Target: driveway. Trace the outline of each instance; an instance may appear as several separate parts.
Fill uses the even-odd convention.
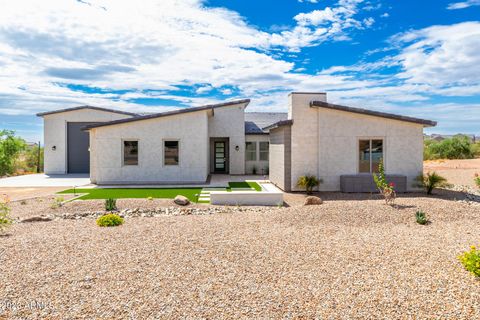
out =
[[[73,174],[57,175],[35,174],[29,174],[31,175],[26,175],[4,178],[0,178],[0,188],[9,187],[65,187],[82,186],[90,184],[89,174]]]

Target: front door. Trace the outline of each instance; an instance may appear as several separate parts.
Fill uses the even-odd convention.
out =
[[[226,153],[226,145],[225,141],[218,141],[214,142],[214,171],[217,172],[221,173],[222,172],[226,172],[226,160],[227,162]]]

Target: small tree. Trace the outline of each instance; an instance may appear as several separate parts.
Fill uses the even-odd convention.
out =
[[[318,179],[313,175],[306,175],[300,177],[297,182],[297,186],[301,187],[305,189],[307,194],[312,194],[314,188],[324,181],[320,180],[322,179]]]
[[[387,205],[393,205],[395,201],[396,197],[396,193],[394,189],[394,184],[392,183],[388,183],[386,179],[384,167],[383,162],[383,160],[380,160],[379,166],[379,170],[378,174],[374,173],[373,174],[373,178],[377,188],[382,196],[383,196]]]
[[[12,174],[14,170],[15,163],[21,151],[25,150],[25,141],[19,137],[15,137],[14,131],[8,130],[0,130],[0,176],[7,174]]]
[[[476,173],[474,177],[474,181],[478,188],[480,188],[480,177],[478,173]]]
[[[439,175],[435,172],[430,172],[426,174],[420,174],[416,179],[416,187],[420,187],[425,189],[428,195],[432,195],[434,188],[444,187],[449,185],[446,178],[443,177]]]

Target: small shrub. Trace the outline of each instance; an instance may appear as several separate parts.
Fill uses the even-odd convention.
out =
[[[416,222],[421,225],[424,225],[428,223],[428,219],[426,215],[423,211],[417,211],[415,215],[416,218]]]
[[[150,196],[147,198],[149,201],[153,201],[155,199],[151,196]]]
[[[3,234],[13,222],[13,220],[10,216],[10,210],[11,210],[9,206],[10,201],[8,197],[3,198],[5,199],[0,199],[0,234]]]
[[[26,205],[27,203],[27,201],[25,200],[21,200],[20,203],[22,205]]]
[[[395,202],[396,197],[396,193],[394,189],[394,183],[388,183],[386,179],[384,166],[383,164],[383,160],[381,160],[379,164],[379,174],[373,173],[373,178],[377,188],[382,196],[383,196],[387,205],[393,205]]]
[[[466,270],[470,272],[477,277],[480,277],[480,250],[478,250],[475,246],[471,246],[471,247],[470,251],[468,251],[458,256],[458,258],[465,268]]]
[[[320,180],[322,179],[318,179],[313,175],[306,175],[300,177],[297,182],[297,186],[301,187],[305,189],[307,194],[312,194],[314,188],[324,181]]]
[[[55,199],[53,203],[52,202],[51,208],[54,209],[61,207],[63,205],[64,199],[63,197],[59,197],[55,198]]]
[[[124,221],[124,219],[118,215],[114,214],[107,214],[100,217],[96,220],[97,225],[101,227],[110,227],[122,225]]]
[[[426,174],[422,174],[417,177],[416,180],[417,181],[416,186],[424,188],[426,190],[427,194],[431,195],[434,189],[437,188],[441,187],[445,187],[449,185],[446,178],[443,177],[439,175],[435,172],[430,172]]]
[[[480,188],[480,177],[478,173],[476,173],[474,179],[474,181],[478,188]]]
[[[116,199],[110,198],[105,200],[105,210],[108,211],[116,211],[117,209],[116,203]]]

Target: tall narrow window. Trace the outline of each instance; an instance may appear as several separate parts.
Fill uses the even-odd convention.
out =
[[[380,161],[384,158],[383,153],[383,140],[379,139],[371,139],[367,140],[359,140],[359,173],[376,173],[379,171],[379,167]]]
[[[167,165],[178,165],[179,163],[179,142],[177,141],[164,141],[164,164]]]
[[[123,165],[138,165],[138,141],[123,141]]]
[[[255,161],[257,160],[256,151],[256,142],[246,142],[246,160],[249,161]]]
[[[259,142],[259,160],[262,161],[268,161],[269,159],[269,142]]]

